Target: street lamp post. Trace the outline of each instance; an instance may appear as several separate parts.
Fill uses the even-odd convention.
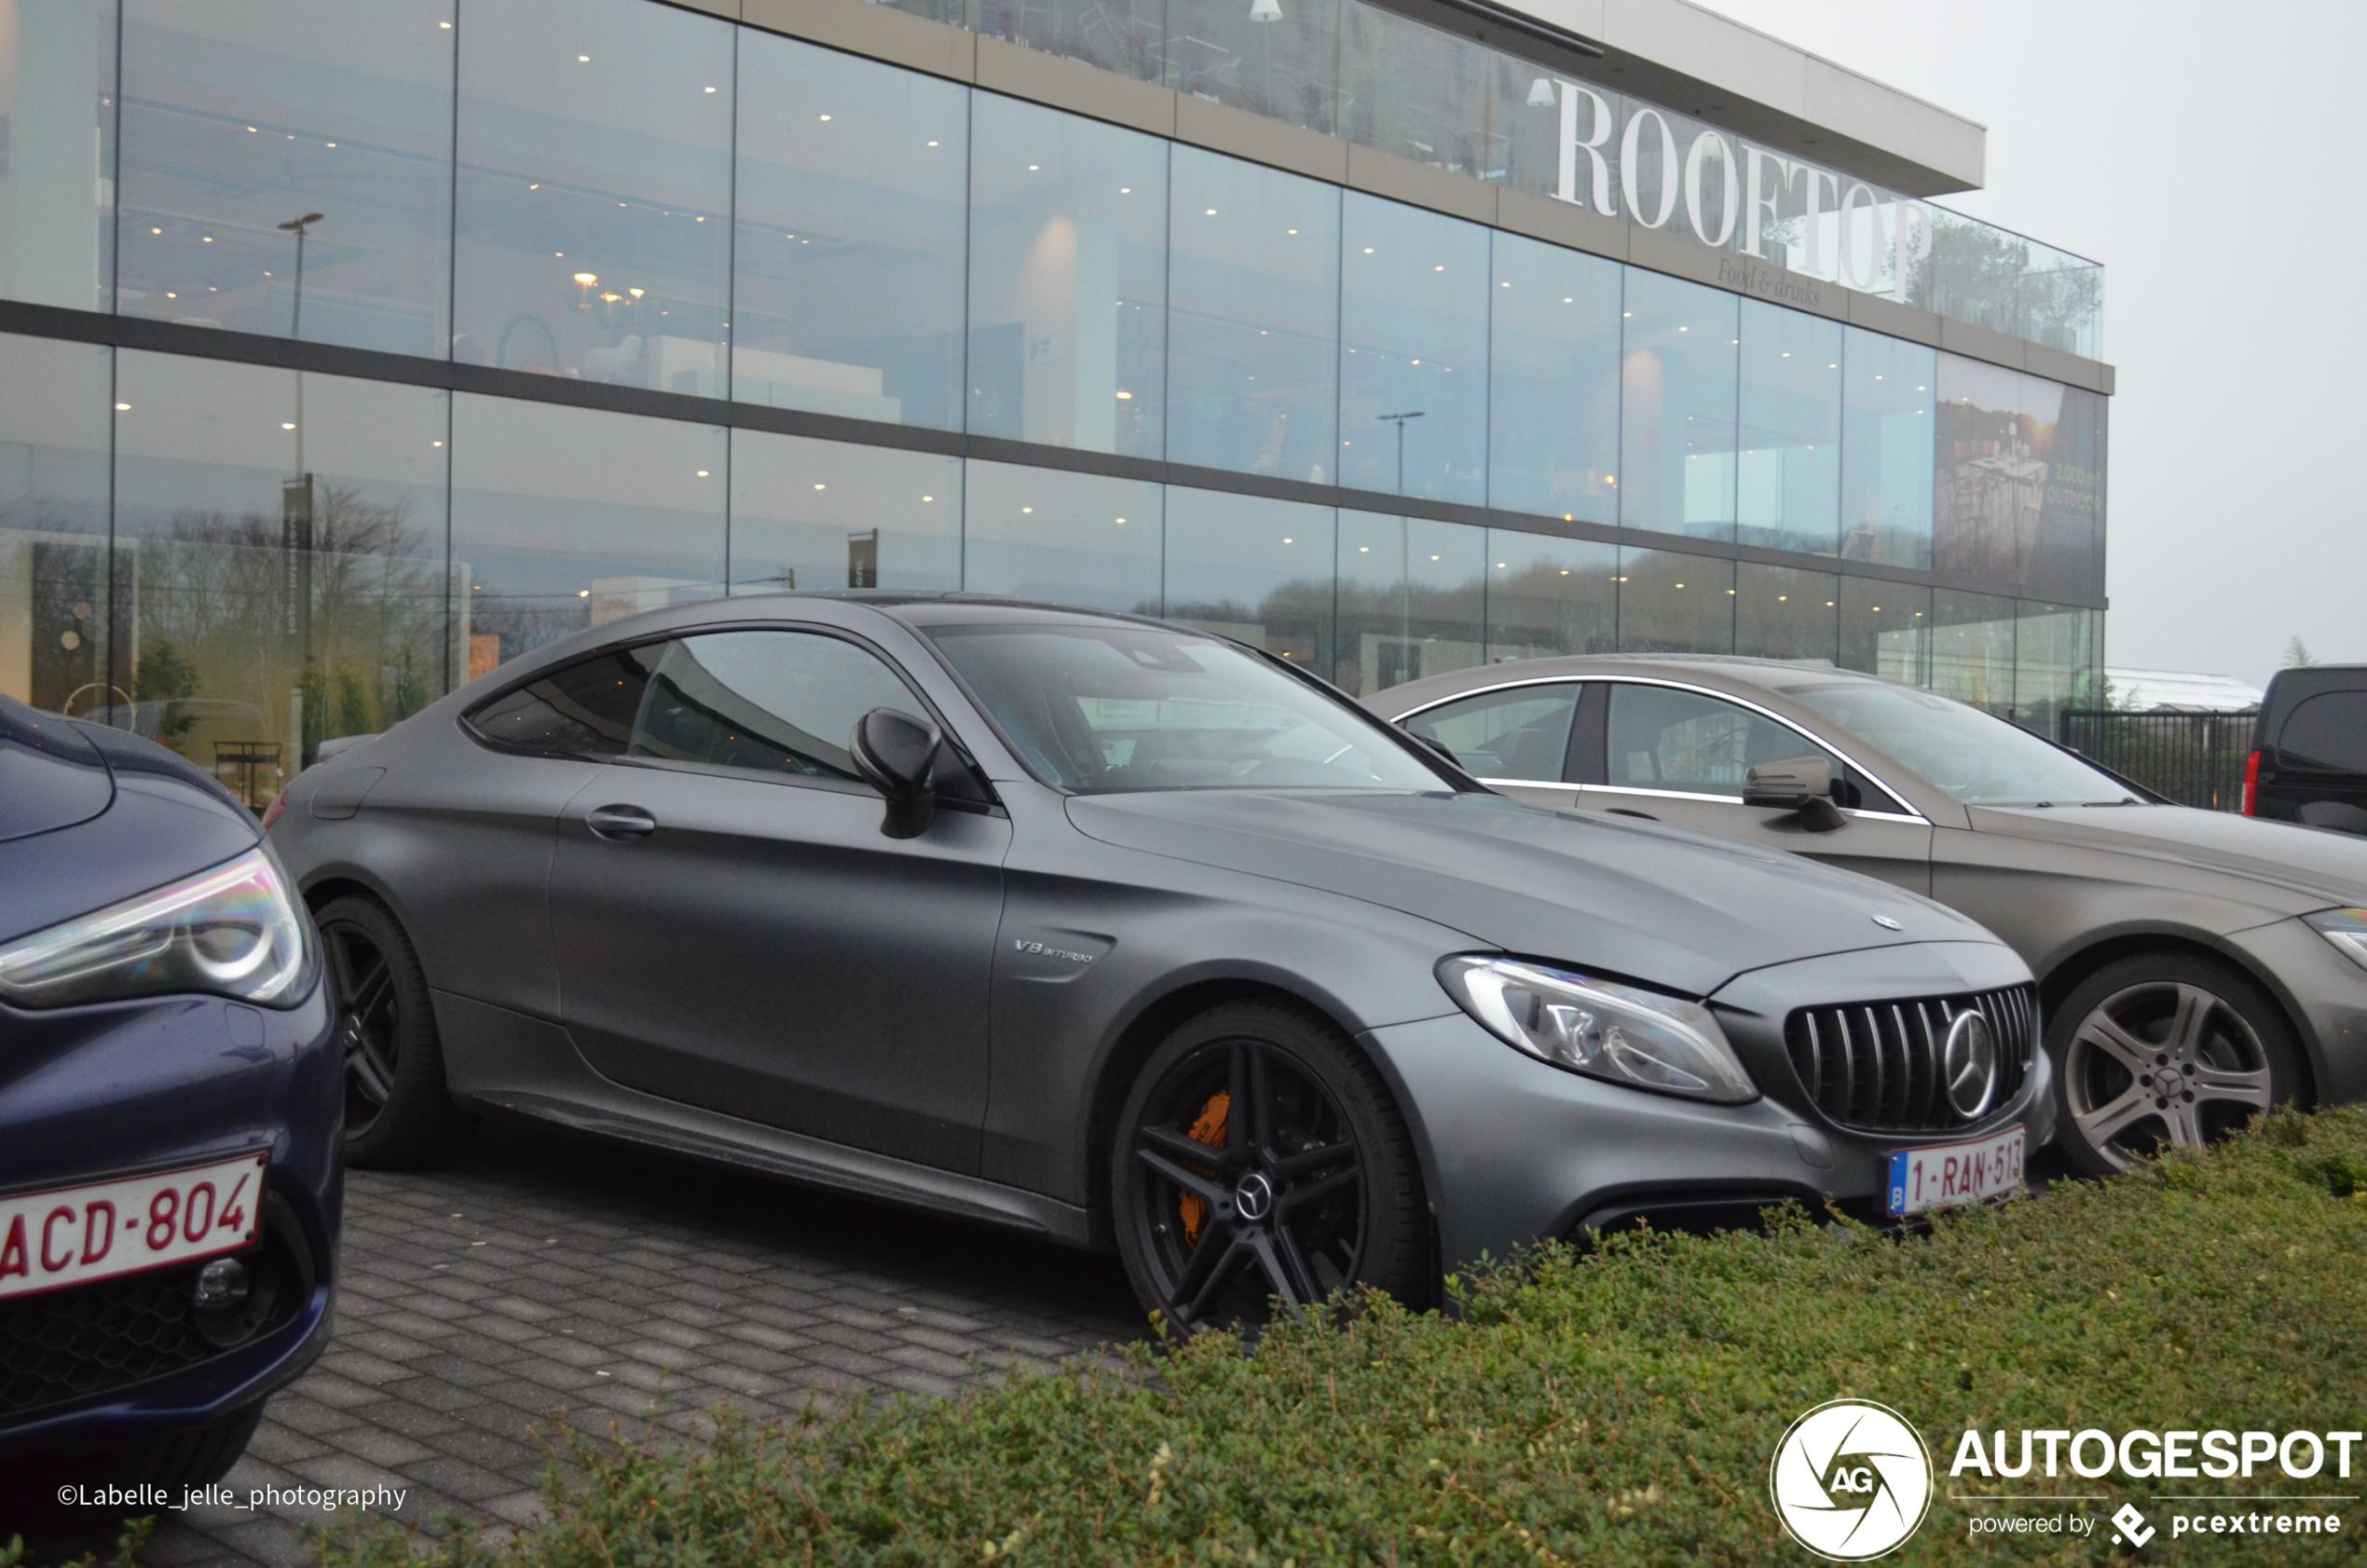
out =
[[[1403,495],[1404,427],[1407,421],[1424,416],[1427,411],[1412,411],[1403,413],[1386,414],[1375,416],[1378,421],[1395,423],[1397,438],[1397,494]]]
[[[292,780],[304,767],[306,737],[303,672],[310,648],[312,623],[312,554],[315,532],[314,484],[304,462],[304,373],[296,370],[294,439],[295,477],[282,484],[282,537],[288,638],[297,679],[290,693],[290,715],[283,776]],[[310,225],[322,221],[325,215],[315,211],[276,226],[294,235],[296,243],[290,335],[293,341],[299,336],[305,241]]]
[[[324,220],[324,213],[314,211],[277,225],[280,231],[293,233],[296,244],[294,280],[294,294],[290,335],[293,339],[299,335],[305,242],[310,225]]]

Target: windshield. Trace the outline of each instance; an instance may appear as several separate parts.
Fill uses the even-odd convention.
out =
[[[2011,723],[1958,702],[1909,688],[1869,684],[1822,683],[1787,688],[1786,692],[1850,734],[1895,757],[1960,801],[1986,806],[2060,806],[2135,804],[2140,799],[2128,787]]]
[[[1448,787],[1441,777],[1402,748],[1375,721],[1233,646],[1203,636],[1122,625],[938,628],[929,634],[1028,764],[1059,785],[1083,792],[1159,789],[1322,787],[1433,791]]]

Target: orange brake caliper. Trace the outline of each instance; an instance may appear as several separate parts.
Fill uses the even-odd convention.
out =
[[[1228,1093],[1221,1092],[1211,1097],[1186,1135],[1194,1140],[1212,1148],[1221,1149],[1225,1146],[1230,1100]],[[1188,1245],[1196,1247],[1209,1216],[1205,1200],[1186,1192],[1180,1197],[1180,1215]]]

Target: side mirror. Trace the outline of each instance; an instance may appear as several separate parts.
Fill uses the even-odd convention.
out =
[[[1402,722],[1397,727],[1412,740],[1434,754],[1461,772],[1468,772],[1469,769],[1444,743],[1432,736],[1419,733]]]
[[[886,798],[882,832],[893,839],[911,839],[925,831],[935,817],[936,800],[930,775],[944,739],[936,725],[894,709],[877,708],[865,715],[855,726],[849,749],[858,772]]]
[[[1823,757],[1803,757],[1755,765],[1748,770],[1744,794],[1744,805],[1797,811],[1801,826],[1810,832],[1831,832],[1846,825],[1847,820],[1833,801],[1833,782],[1830,762]]]

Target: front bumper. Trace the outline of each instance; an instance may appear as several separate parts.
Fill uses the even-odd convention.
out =
[[[1782,1022],[1793,1007],[1948,994],[2029,983],[2028,970],[2006,949],[1983,944],[1924,944],[1790,963],[1739,977],[1711,999],[1763,1097],[1744,1106],[1717,1106],[1636,1090],[1553,1068],[1506,1044],[1460,1012],[1369,1031],[1364,1043],[1390,1077],[1413,1125],[1435,1215],[1442,1264],[1451,1271],[1589,1227],[1615,1226],[1636,1217],[1737,1225],[1755,1210],[1791,1199],[1818,1212],[1828,1202],[1867,1216],[1881,1203],[1893,1151],[1970,1140],[2020,1124],[2033,1152],[2053,1136],[2052,1082],[2043,1050],[2015,1096],[1972,1127],[1892,1135],[1838,1127],[1813,1109],[1782,1045]]]
[[[210,1421],[264,1398],[300,1373],[326,1344],[342,1207],[342,1081],[326,985],[296,1008],[280,1012],[198,995],[42,1012],[0,1009],[0,1193],[73,1185],[140,1171],[195,1165],[257,1148],[268,1152],[265,1229],[254,1256],[293,1285],[284,1304],[244,1342],[157,1356],[152,1323],[178,1319],[184,1269],[163,1269],[27,1297],[0,1298],[0,1464],[124,1447]],[[127,1308],[118,1281],[153,1285]],[[66,1352],[54,1345],[67,1325],[76,1330]],[[125,1328],[127,1312],[145,1316]]]
[[[2318,1104],[2330,1105],[2367,1100],[2367,971],[2337,950],[2330,941],[2297,918],[2224,935],[2220,942],[2250,972],[2265,979],[2299,1029],[2309,1061]]]

